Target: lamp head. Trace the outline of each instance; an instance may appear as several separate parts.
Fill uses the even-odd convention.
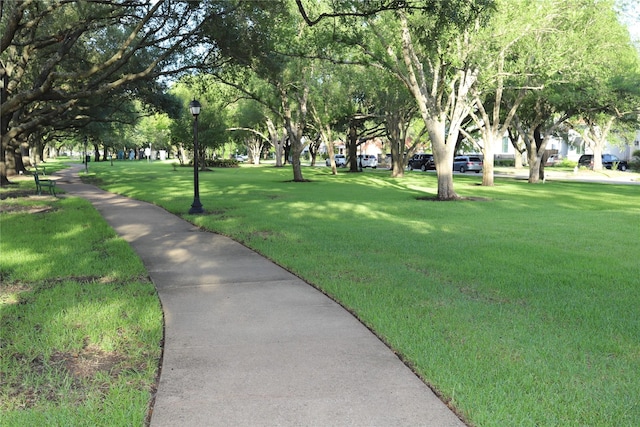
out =
[[[192,115],[195,117],[197,117],[200,113],[201,108],[201,104],[196,100],[194,98],[194,100],[190,102],[189,107],[190,110]]]

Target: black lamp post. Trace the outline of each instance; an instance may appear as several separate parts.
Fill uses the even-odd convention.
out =
[[[188,214],[200,214],[204,212],[202,205],[199,198],[199,193],[198,156],[199,148],[198,150],[197,124],[198,116],[202,105],[195,99],[189,103],[190,110],[194,118],[194,199]]]
[[[85,170],[85,174],[88,174],[88,162],[87,143],[87,136],[84,136],[84,156]]]

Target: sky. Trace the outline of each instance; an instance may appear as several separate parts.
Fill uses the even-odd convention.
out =
[[[618,5],[623,7],[618,9],[620,21],[624,23],[629,30],[632,39],[640,49],[640,2],[636,0],[626,0],[628,1],[617,0]]]

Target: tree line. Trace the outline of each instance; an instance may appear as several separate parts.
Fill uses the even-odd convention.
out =
[[[202,98],[206,141],[214,147],[232,138],[243,138],[254,156],[265,143],[275,148],[277,165],[291,158],[294,181],[305,181],[299,159],[306,146],[313,154],[321,142],[327,146],[334,173],[333,142],[343,138],[350,157],[355,159],[358,145],[369,138],[382,137],[388,142],[393,162],[392,176],[401,176],[414,146],[430,143],[436,165],[439,200],[456,199],[452,170],[453,157],[461,143],[473,143],[484,156],[483,185],[493,185],[493,146],[507,134],[515,148],[528,157],[530,182],[536,183],[544,173],[543,157],[551,137],[570,128],[578,132],[594,152],[597,167],[605,141],[612,138],[631,138],[640,114],[640,64],[638,50],[618,16],[630,6],[623,1],[483,0],[344,1],[278,0],[271,1],[235,0],[191,2],[159,1],[148,4],[125,0],[93,2],[28,0],[1,3],[2,144],[0,170],[3,183],[23,167],[21,152],[26,147],[41,151],[43,142],[57,134],[82,135],[97,143],[147,114],[165,111],[173,120],[171,138],[188,142],[186,102],[190,96]]]

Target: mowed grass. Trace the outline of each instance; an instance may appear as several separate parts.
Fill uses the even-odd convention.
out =
[[[469,423],[478,426],[533,425],[636,425],[640,415],[640,315],[640,187],[560,182],[532,185],[520,181],[497,179],[494,187],[480,187],[480,175],[455,175],[456,191],[472,200],[439,203],[429,199],[436,195],[436,176],[430,173],[409,173],[403,179],[393,179],[383,170],[332,176],[327,168],[304,168],[306,183],[293,183],[290,168],[246,166],[200,173],[200,197],[207,214],[187,217],[196,224],[234,238],[289,269],[340,302],[380,336]],[[106,189],[157,204],[176,214],[185,215],[193,199],[192,168],[173,169],[169,163],[122,162],[90,165],[90,177]]]
[[[163,329],[162,313],[158,298],[140,260],[125,241],[119,239],[90,204],[82,199],[35,196],[33,180],[23,180],[17,185],[2,189],[0,207],[0,277],[0,426],[87,426],[144,425],[155,387],[160,358]]]

